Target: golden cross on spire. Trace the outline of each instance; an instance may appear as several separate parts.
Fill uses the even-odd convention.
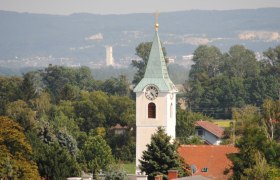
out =
[[[160,13],[158,11],[155,13],[156,21],[155,28],[157,32],[159,27],[158,21],[158,18]]]

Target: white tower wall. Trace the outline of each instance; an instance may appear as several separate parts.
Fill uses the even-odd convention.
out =
[[[139,171],[139,167],[140,163],[139,160],[142,157],[143,151],[147,150],[146,144],[150,144],[152,134],[156,133],[158,127],[163,127],[166,131],[166,133],[174,139],[176,135],[175,131],[176,123],[176,94],[171,92],[163,93],[159,93],[158,97],[155,100],[151,101],[146,98],[144,93],[136,93],[136,143],[136,163],[137,171]],[[156,107],[156,118],[148,118],[148,104],[151,102],[155,103]]]

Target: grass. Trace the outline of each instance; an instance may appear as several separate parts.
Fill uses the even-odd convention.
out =
[[[230,123],[234,121],[230,120],[213,120],[213,123],[219,126],[220,127],[230,127]]]
[[[123,167],[127,174],[135,174],[136,169],[136,165],[135,162],[126,162],[128,163],[124,163],[123,166]]]

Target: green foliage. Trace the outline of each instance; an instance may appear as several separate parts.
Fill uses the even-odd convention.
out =
[[[180,175],[186,175],[186,171],[185,167],[183,167],[182,168],[182,164],[186,165],[185,164],[182,160],[177,152],[177,144],[175,143],[170,143],[171,137],[166,134],[164,129],[162,128],[158,128],[157,133],[153,134],[151,139],[151,143],[147,145],[147,150],[143,152],[143,154],[140,160],[139,160],[141,165],[140,166],[141,171],[146,173],[148,175],[148,179],[154,179],[154,175],[155,176],[160,174],[163,175],[164,179],[167,179],[168,170],[174,169],[179,170]]]
[[[260,113],[258,108],[254,106],[248,105],[242,108],[233,108],[232,110],[235,128],[235,135],[239,136],[242,135],[247,128],[252,126],[257,127],[261,126],[262,125]]]
[[[23,75],[23,81],[21,85],[22,94],[22,98],[26,101],[34,98],[42,93],[44,86],[43,81],[42,83],[42,79],[41,72],[40,71],[36,71],[32,72],[32,71]]]
[[[91,90],[95,89],[94,84],[94,80],[88,67],[74,68],[70,68],[59,66],[50,66],[44,70],[41,74],[43,83],[47,90],[49,91],[53,98],[57,102],[62,99],[63,100],[71,100],[77,98],[77,97],[79,90]]]
[[[189,145],[187,144],[196,145],[201,145],[205,143],[203,139],[202,139],[198,136],[191,136],[189,137],[180,137],[176,138],[178,139],[180,144]]]
[[[0,115],[5,115],[6,107],[9,102],[12,102],[18,100],[22,94],[20,88],[22,81],[22,79],[18,77],[0,77]]]
[[[266,160],[258,150],[257,153],[255,155],[255,164],[254,166],[250,168],[246,168],[244,171],[244,172],[249,179],[268,179],[269,177],[270,166],[267,164]]]
[[[110,165],[109,169],[110,170],[106,172],[105,175],[105,180],[123,180],[127,179],[126,176],[127,176],[126,172],[125,172],[123,167],[119,164],[113,164],[115,165]]]
[[[240,45],[235,45],[230,48],[229,52],[222,54],[216,47],[210,46],[200,46],[195,50],[193,59],[195,63],[192,67],[190,73],[190,78],[188,82],[189,90],[187,97],[189,102],[189,109],[195,112],[199,112],[218,119],[228,119],[232,118],[232,114],[231,109],[234,107],[240,108],[248,104],[252,104],[260,107],[263,103],[265,99],[269,98],[274,100],[278,98],[278,91],[280,87],[280,69],[277,57],[279,57],[279,45],[274,49],[270,49],[264,53],[267,57],[262,61],[257,61],[253,52]]]
[[[192,82],[197,80],[201,82],[213,77],[214,77],[220,73],[221,67],[222,54],[219,49],[213,46],[200,45],[194,52],[193,55],[194,55],[193,60],[195,63],[192,67],[189,76]]]
[[[15,120],[23,127],[25,131],[34,128],[36,120],[36,113],[32,109],[28,107],[28,105],[25,101],[21,100],[17,100],[19,101],[12,102],[7,105],[6,110],[6,114],[10,117]]]
[[[57,138],[60,145],[65,148],[69,151],[71,155],[75,156],[76,155],[78,150],[77,147],[77,143],[75,139],[70,135],[66,133],[61,133],[60,131],[57,135]]]
[[[112,149],[112,152],[116,160],[120,160],[128,162],[128,161],[131,162],[135,160],[135,159],[136,153],[135,155],[136,149],[136,141],[135,137],[132,133],[132,132],[128,130],[122,134],[113,134],[115,133],[112,129],[108,134],[108,143]]]
[[[135,102],[127,97],[114,96],[110,96],[109,101],[111,105],[112,109],[114,109],[114,111],[112,111],[110,122],[108,122],[108,125],[114,125],[118,123],[124,125],[128,125],[129,127],[133,127],[135,124]]]
[[[275,167],[280,168],[280,163],[279,159],[280,155],[280,148],[279,144],[275,143],[274,141],[270,141],[267,137],[267,133],[263,128],[251,126],[251,127],[246,128],[243,135],[236,144],[236,147],[239,148],[239,153],[229,155],[229,158],[233,161],[233,166],[232,168],[234,173],[233,177],[236,179],[244,178],[245,177],[255,179],[257,174],[261,178],[266,179],[270,174],[270,167]]]
[[[267,64],[265,65],[276,67],[277,70],[277,66],[279,69],[280,63],[280,45],[279,45],[274,48],[270,48],[266,51],[264,52],[264,56],[266,57],[263,61]],[[279,74],[279,71],[278,72]]]
[[[22,129],[19,124],[15,122],[11,119],[7,117],[0,116],[0,122],[1,120],[0,127],[0,179],[21,179],[25,180],[32,179],[40,179],[37,166],[31,158],[32,153],[32,149],[30,145],[27,141]]]
[[[22,78],[14,77],[8,78],[4,77],[0,77],[0,114],[4,114],[11,117],[22,126],[35,154],[25,153],[29,158],[21,156],[22,153],[15,156],[1,145],[1,165],[6,166],[0,172],[6,176],[23,177],[23,175],[14,175],[19,169],[27,177],[28,169],[37,169],[36,162],[39,168],[40,175],[48,179],[64,179],[69,176],[75,176],[79,174],[80,170],[87,170],[89,163],[96,168],[106,168],[114,159],[111,153],[111,148],[104,139],[109,142],[113,142],[108,134],[110,127],[118,123],[129,127],[130,128],[135,126],[135,102],[129,98],[130,94],[129,83],[126,76],[121,75],[119,78],[112,78],[104,82],[94,80],[88,67],[73,68],[54,66],[49,66],[47,69],[25,73]],[[113,146],[116,158],[121,160],[130,161],[134,160],[135,152],[135,132],[131,132],[122,140],[115,142]],[[92,145],[96,150],[100,150],[99,155],[94,155],[94,159],[89,159],[90,146],[88,144]],[[104,152],[108,152],[108,162],[104,162],[104,157],[100,155]],[[92,136],[96,139],[97,144],[89,143]],[[12,147],[8,149],[17,152],[17,147]],[[96,137],[100,135],[104,138],[102,141]],[[31,156],[35,162],[30,161]],[[19,159],[23,162],[18,164]],[[105,92],[94,90],[104,90]],[[87,151],[83,150],[87,147]]]
[[[36,116],[39,117],[43,116],[43,115],[48,113],[51,107],[51,98],[49,94],[50,93],[44,92],[43,92],[35,98],[29,100],[30,107],[35,111],[36,111]]]
[[[120,75],[119,78],[113,78],[113,77],[109,79],[102,83],[100,87],[102,91],[109,93],[107,94],[122,96],[129,96],[130,92],[129,85],[130,85],[128,81],[126,76],[122,75]]]
[[[255,57],[255,56],[254,52],[247,49],[244,46],[240,45],[235,45],[230,48],[225,61],[225,74],[230,77],[242,77],[240,78],[248,77],[252,77],[257,76],[260,72],[260,66]]]
[[[263,117],[264,123],[266,127],[271,139],[274,139],[280,142],[280,100],[276,101],[271,101],[273,100],[266,99],[262,107],[263,109]]]
[[[102,169],[104,171],[108,170],[110,163],[111,165],[114,161],[114,159],[111,152],[111,148],[108,146],[106,142],[101,136],[97,135],[98,136],[89,136],[84,145],[83,150],[83,154],[87,165],[88,171],[93,173],[94,175]]]
[[[40,175],[48,180],[60,180],[65,179],[68,177],[78,176],[80,174],[80,170],[77,163],[74,158],[70,155],[66,149],[60,147],[58,144],[48,145],[37,141],[35,155],[35,159],[38,165],[39,169]]]

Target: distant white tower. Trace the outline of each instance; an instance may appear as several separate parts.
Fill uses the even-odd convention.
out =
[[[106,65],[109,66],[113,66],[114,64],[113,54],[113,50],[112,46],[106,46]]]

